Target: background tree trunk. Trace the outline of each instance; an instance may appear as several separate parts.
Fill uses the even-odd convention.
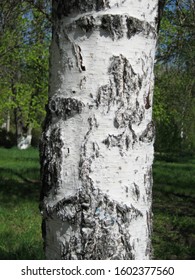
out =
[[[97,1],[53,1],[53,35],[51,49],[49,102],[40,151],[41,151],[42,180],[41,207],[43,218],[43,233],[46,255],[47,259],[149,259],[151,255],[151,215],[152,173],[154,128],[152,117],[153,70],[156,40],[157,36],[156,32],[158,20],[158,0],[134,1],[101,0]]]

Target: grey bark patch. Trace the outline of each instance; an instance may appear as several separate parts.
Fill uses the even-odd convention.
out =
[[[95,20],[93,16],[83,16],[85,17],[80,17],[76,22],[77,25],[86,33],[91,32],[93,29],[95,25]]]
[[[72,98],[66,98],[58,95],[54,95],[53,97],[49,99],[47,107],[47,113],[44,126],[44,132],[43,132],[40,144],[40,158],[42,179],[41,202],[40,206],[42,209],[43,199],[50,191],[54,194],[61,185],[61,179],[62,157],[62,153],[63,141],[61,138],[61,130],[58,124],[59,123],[55,124],[55,119],[63,119],[64,121],[75,116],[76,115],[81,113],[84,106],[84,104],[76,99]]]
[[[151,256],[152,256],[152,236],[153,226],[151,222],[153,218],[151,217],[153,216],[151,208],[150,207],[149,211],[146,212],[147,221],[148,237],[149,237],[147,241],[147,245],[145,254]]]
[[[61,133],[60,128],[56,127],[52,128],[53,127],[47,128],[43,134],[42,137],[40,145],[40,156],[42,180],[42,185],[41,196],[40,198],[42,203],[43,198],[52,190],[54,194],[59,187],[60,187],[61,183],[60,176],[62,160],[62,152],[63,142],[61,138]]]
[[[80,71],[86,71],[86,68],[83,64],[83,59],[80,46],[77,45],[76,48],[77,46],[78,61],[77,59],[78,65],[78,67]]]
[[[134,193],[136,198],[137,198],[137,202],[140,198],[140,190],[138,185],[134,183],[134,187],[133,192]]]
[[[110,8],[110,1],[108,0],[96,0],[97,4],[96,3],[97,7],[96,5],[97,9],[98,10],[102,10],[103,9]]]
[[[148,201],[151,201],[152,196],[152,192],[151,187],[153,184],[152,169],[153,168],[149,168],[145,174],[144,177],[144,184],[146,187],[146,192]]]
[[[124,100],[124,96],[125,97],[128,103],[132,93],[133,95],[136,91],[138,95],[138,93],[142,85],[142,81],[141,77],[138,76],[133,69],[129,61],[122,55],[118,56],[113,56],[111,59],[111,64],[109,70],[109,72],[111,76],[115,86],[116,90],[116,94],[118,98],[118,99],[122,100],[122,96]]]
[[[144,97],[145,109],[148,109],[152,107],[151,100],[150,99],[151,91],[149,90],[148,94]]]
[[[108,135],[107,138],[102,141],[103,145],[104,143],[108,149],[112,149],[114,147],[118,147],[119,149],[120,155],[123,156],[125,152],[125,150],[127,151],[130,149],[132,149],[135,143],[136,141],[137,143],[137,138],[133,130],[129,125],[129,131],[126,126],[124,132],[118,135]]]
[[[97,109],[101,103],[101,106],[103,106],[107,108],[107,112],[109,112],[110,108],[110,107],[114,101],[112,87],[109,85],[104,85],[99,88],[98,94],[96,99],[96,103]]]
[[[128,230],[128,225],[132,219],[136,219],[140,215],[139,211],[132,207],[131,208],[111,200],[105,195],[98,190],[86,188],[84,184],[83,187],[84,187],[77,197],[72,198],[68,201],[64,201],[60,203],[52,209],[52,213],[49,215],[57,215],[58,218],[64,222],[68,222],[74,230],[69,241],[62,244],[61,252],[59,252],[61,259],[84,259],[86,260],[91,259],[95,260],[106,259],[134,259],[133,250],[130,240],[130,234]]]
[[[127,28],[128,32],[127,30],[127,36],[129,39],[136,34],[140,33],[144,30],[143,27],[143,22],[138,19],[132,17],[128,17],[126,20]]]
[[[136,18],[132,17],[128,17],[126,18],[127,32],[127,36],[129,39],[133,36],[137,34],[142,33],[146,36],[149,36],[151,34],[152,36],[156,36],[156,32],[155,28],[151,26],[148,22],[142,21]]]
[[[75,44],[71,42],[72,46],[73,52],[75,56],[77,66],[80,72],[85,71],[86,71],[86,68],[83,63],[83,59],[81,50],[80,46]]]
[[[73,117],[77,114],[81,114],[82,110],[85,105],[80,101],[76,99],[72,98],[66,98],[58,95],[54,95],[49,101],[48,106],[49,109],[51,114],[63,119],[64,120]]]
[[[74,37],[77,38],[84,34],[89,37],[94,29],[99,30],[101,36],[109,37],[113,40],[119,40],[125,36],[129,39],[133,36],[142,33],[146,37],[150,36],[155,38],[156,32],[155,28],[146,22],[133,17],[129,17],[125,15],[120,15],[116,14],[116,15],[107,14],[94,16],[90,15],[84,15],[83,17],[81,13],[81,17],[71,24],[67,25],[67,28],[75,31]],[[81,34],[79,28],[82,30],[83,34]]]
[[[105,85],[100,87],[97,97],[96,102],[97,107],[102,106],[106,108],[107,106],[107,112],[109,112],[111,106],[117,104],[118,108],[125,107],[132,111],[132,107],[131,100],[133,96],[138,95],[139,91],[142,86],[142,78],[135,73],[130,63],[124,56],[120,55],[121,56],[114,56],[110,59],[111,61],[109,69],[110,83],[109,85]],[[135,102],[136,108],[139,104]]]
[[[154,140],[155,134],[155,126],[153,121],[152,121],[149,123],[148,124],[146,128],[143,132],[139,138],[139,140],[146,143],[150,143]]]
[[[110,135],[104,140],[101,142],[103,143],[108,147],[106,148],[112,147],[116,147],[116,146],[120,148],[123,148],[123,144],[122,141],[121,141],[124,136],[124,134],[119,134],[121,135]]]
[[[101,34],[101,31],[100,33],[101,35],[109,33],[109,35],[113,40],[122,38],[123,36],[123,29],[124,31],[123,23],[123,19],[121,15],[103,15],[102,17],[101,24],[101,28],[106,32]]]
[[[139,125],[143,119],[145,111],[143,106],[139,104],[138,99],[139,92],[142,86],[142,78],[137,75],[133,69],[130,63],[124,56],[120,55],[121,56],[112,56],[110,65],[109,69],[110,83],[109,85],[100,86],[96,101],[96,106],[102,108],[104,113],[108,114],[111,108],[115,106],[115,117],[113,121],[113,126],[118,129],[123,127],[124,132],[119,135],[109,135],[103,141],[107,148],[111,149],[113,147],[119,147],[120,154],[123,156],[126,148],[126,151],[132,148],[134,144],[138,141],[138,139],[132,127],[132,124],[136,124]]]

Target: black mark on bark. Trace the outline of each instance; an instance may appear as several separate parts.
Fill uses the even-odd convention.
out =
[[[156,36],[156,32],[155,28],[150,25],[150,24],[144,21],[142,21],[136,18],[131,17],[127,17],[126,19],[127,31],[127,36],[129,39],[133,36],[137,34],[142,33],[147,36],[150,36],[148,35],[152,34],[152,36]]]
[[[61,118],[64,120],[73,117],[77,114],[79,114],[81,113],[84,106],[84,104],[80,101],[76,99],[72,98],[65,98],[58,95],[54,95],[49,101],[49,103],[48,107],[51,114]]]
[[[60,187],[61,183],[61,176],[60,176],[62,160],[62,152],[63,142],[61,139],[61,132],[60,128],[56,127],[52,128],[49,124],[48,129],[46,128],[42,136],[42,138],[40,144],[40,158],[42,179],[42,183],[41,198],[40,196],[41,201],[43,200],[44,196],[48,194],[51,188],[54,194],[59,187]],[[48,130],[49,128],[49,132],[48,134]],[[54,190],[53,186],[55,186]]]
[[[83,58],[81,53],[81,49],[78,45],[79,55],[80,63],[80,67],[82,71],[86,71],[86,68],[83,64]]]
[[[140,197],[140,193],[139,186],[138,185],[134,183],[134,187],[133,192],[136,196],[137,200],[138,201]]]
[[[110,36],[113,40],[115,39],[119,39],[123,37],[123,29],[122,16],[118,15],[104,15],[103,17],[102,15],[102,19],[101,28],[106,31],[105,35],[108,32]]]
[[[76,21],[77,25],[85,32],[87,32],[85,33],[91,32],[95,25],[95,20],[93,16],[85,16],[80,18],[78,18],[80,19]]]
[[[145,109],[147,109],[151,108],[150,93],[151,95],[150,89],[147,95],[147,97],[146,95],[144,102],[145,100]]]
[[[154,122],[152,121],[149,123],[148,124],[146,128],[143,132],[139,138],[139,140],[145,143],[150,143],[154,140],[155,134],[155,129]]]

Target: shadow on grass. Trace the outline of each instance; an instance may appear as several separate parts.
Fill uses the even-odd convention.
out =
[[[0,148],[0,259],[11,260],[23,260],[44,259],[41,231],[41,216],[39,210],[39,202],[41,185],[39,179],[39,166],[38,151],[34,149],[30,149],[27,151],[20,151],[15,148],[8,150]]]
[[[153,212],[154,216],[153,223],[153,237],[154,259],[170,259],[191,260],[195,259],[195,179],[195,159],[194,157],[171,155],[166,154],[156,156],[153,168],[154,181],[153,192]]]
[[[1,198],[0,196],[1,203],[5,204],[4,205],[12,203],[16,201],[18,202],[23,200],[27,200],[31,201],[33,200],[39,202],[41,184],[40,181],[32,179],[31,178],[32,173],[37,173],[38,169],[35,168],[34,170],[30,169],[29,172],[29,178],[28,176],[28,172],[20,173],[7,168],[0,168],[0,192]]]
[[[6,244],[6,247],[0,246],[0,260],[41,260],[45,259],[44,254],[43,247],[43,243],[41,242],[35,241],[30,244],[27,241],[27,240],[16,243],[18,244],[18,246],[14,246],[14,244],[9,243],[9,240],[11,240],[15,239],[14,233],[6,233],[4,237],[2,233],[0,236],[0,240],[7,240],[8,244]]]
[[[153,212],[154,216],[153,225],[153,237],[154,259],[170,259],[191,260],[195,259],[195,209],[194,207],[195,203],[195,199],[189,197],[179,196],[172,194],[166,194],[159,191],[155,190],[153,194]]]

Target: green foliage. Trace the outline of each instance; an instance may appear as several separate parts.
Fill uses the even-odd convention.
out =
[[[194,33],[195,27],[190,20],[195,20],[195,7],[191,0],[182,0],[174,1],[168,1],[164,12],[164,16],[161,23],[157,53],[157,63],[155,69],[155,77],[156,75],[154,98],[154,119],[156,123],[156,141],[155,145],[156,151],[171,152],[195,152],[195,127],[194,123],[195,115],[195,97],[194,93],[195,87],[195,70],[194,66],[195,56],[195,42]]]
[[[45,105],[47,101],[48,67],[49,46],[51,30],[50,29],[50,24],[44,14],[28,3],[32,1],[11,1],[11,2],[3,0],[1,5],[2,7],[2,12],[0,16],[5,23],[1,25],[0,40],[0,56],[1,60],[0,71],[0,125],[6,121],[7,112],[10,112],[12,123],[12,128],[15,121],[15,126],[20,122],[25,127],[30,126],[31,128],[36,127],[40,127],[45,115]],[[42,6],[44,6],[45,1],[39,1]]]
[[[195,106],[195,102],[194,98],[192,94],[191,83],[191,78],[188,73],[176,68],[170,67],[166,67],[163,65],[158,65],[156,68],[156,84],[154,96],[154,108],[153,113],[154,119],[156,123],[156,151],[170,151],[174,152],[181,151],[181,152],[194,151],[195,147],[195,132],[194,128]]]

